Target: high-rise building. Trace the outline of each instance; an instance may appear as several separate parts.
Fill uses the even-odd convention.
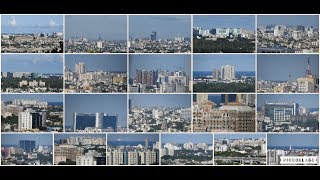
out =
[[[46,117],[45,112],[34,112],[30,109],[27,109],[27,110],[23,112],[19,112],[18,117],[18,130],[27,130],[38,129],[41,127],[45,127],[46,125]]]
[[[151,41],[156,41],[157,40],[156,35],[156,31],[152,31],[150,37]]]
[[[208,100],[208,94],[197,94],[196,96],[196,100],[198,104],[205,102],[209,101]]]
[[[226,80],[231,80],[235,79],[235,66],[231,65],[225,65],[221,67],[221,79]]]
[[[221,104],[227,104],[231,102],[237,102],[237,94],[221,94]]]
[[[146,150],[149,146],[149,140],[147,136],[145,139],[145,148]]]
[[[290,121],[291,116],[293,116],[297,115],[299,107],[299,104],[295,103],[276,103],[266,102],[264,105],[264,117],[268,117],[272,120],[275,125],[280,125],[289,123]]]
[[[19,147],[23,149],[24,151],[29,152],[31,152],[34,148],[35,150],[36,145],[35,141],[31,140],[20,140],[19,143]]]
[[[83,74],[86,73],[86,64],[82,62],[77,63],[79,64],[75,64],[75,72],[79,74]]]
[[[142,81],[142,70],[136,69],[136,76],[135,77],[136,83],[140,83],[141,85]]]
[[[113,115],[110,115],[106,113],[97,113],[93,114],[81,113],[74,112],[74,131],[83,130],[86,128],[92,127],[90,128],[105,129],[112,128],[115,133],[117,130],[117,124],[118,118],[117,114]]]
[[[219,69],[213,69],[212,74],[212,80],[216,80],[214,81],[219,80]]]

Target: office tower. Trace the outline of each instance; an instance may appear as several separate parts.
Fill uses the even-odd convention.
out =
[[[230,102],[236,102],[237,100],[237,94],[221,94],[221,104],[228,104]]]
[[[221,67],[221,78],[224,80],[231,80],[235,79],[235,66],[231,65],[225,65]]]
[[[147,149],[149,145],[149,141],[147,136],[145,139],[145,149]]]
[[[29,152],[30,152],[34,149],[35,149],[36,146],[35,141],[31,140],[20,140],[19,143],[19,147],[23,149],[24,151]]]
[[[141,85],[142,81],[142,70],[136,69],[136,76],[135,77],[136,83],[140,83]]]
[[[83,113],[78,113],[74,112],[74,131],[83,130],[84,130],[87,128],[95,128],[103,130],[108,130],[106,129],[112,128],[112,131],[116,132],[117,130],[117,126],[118,116],[116,115],[110,115],[106,113],[97,113],[93,114]]]
[[[272,102],[268,103],[266,102],[264,105],[264,116],[267,117],[268,117],[273,121],[274,125],[279,125],[286,124],[289,120],[290,122],[290,117],[293,116],[297,115],[299,107],[299,104],[295,103],[270,103]]]
[[[34,112],[30,109],[28,109],[24,112],[19,112],[18,117],[18,130],[25,130],[38,129],[41,127],[45,127],[46,125],[46,117],[45,112]]]
[[[81,62],[77,64],[75,64],[75,72],[79,74],[83,74],[86,73],[86,64]]]
[[[157,39],[156,36],[156,31],[152,31],[151,35],[150,36],[151,41],[155,41]]]

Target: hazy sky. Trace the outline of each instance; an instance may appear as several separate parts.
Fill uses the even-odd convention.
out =
[[[267,140],[268,144],[268,146],[305,146],[307,147],[314,146],[318,147],[319,145],[319,135],[317,134],[268,134]]]
[[[14,99],[23,99],[36,100],[48,102],[63,102],[63,95],[61,94],[2,94],[1,96],[1,100],[4,101],[10,101]]]
[[[107,141],[129,141],[127,142],[134,141],[145,141],[145,138],[148,137],[148,141],[150,142],[154,142],[159,141],[159,134],[108,134],[107,137]]]
[[[135,38],[139,38],[150,37],[150,35],[152,31],[156,31],[157,33],[157,39],[167,39],[177,37],[189,37],[190,39],[191,33],[191,16],[187,15],[174,15],[176,16],[170,15],[172,16],[164,15],[133,15],[129,16],[129,33],[130,37]]]
[[[294,80],[305,75],[307,67],[307,60],[308,56],[310,56],[310,62],[312,74],[318,77],[319,73],[319,59],[318,55],[263,55],[258,55],[257,60],[257,79],[260,80],[283,81],[288,81],[289,77],[288,78],[289,73],[291,76],[290,80]]]
[[[19,145],[19,141],[22,140],[32,140],[36,141],[36,146],[41,145],[53,145],[52,136],[54,135],[50,134],[41,134],[43,133],[28,134],[22,133],[24,134],[2,134],[1,137],[1,144],[8,145]]]
[[[65,38],[66,40],[72,37],[81,37],[81,32],[83,36],[92,40],[98,40],[99,36],[105,40],[127,40],[127,15],[67,15],[65,18],[65,34],[66,34]]]
[[[118,94],[91,94],[71,95],[67,94],[69,95],[65,95],[65,118],[66,126],[73,126],[73,112],[84,113],[94,113],[98,112],[107,113],[111,115],[118,114],[118,124],[125,128],[127,125],[127,99],[126,95]]]
[[[136,72],[136,69],[147,70],[156,70],[158,69],[171,71],[171,72],[180,70],[184,71],[187,75],[190,75],[191,69],[191,59],[190,55],[130,55],[129,58],[129,69],[130,77],[134,77]]]
[[[187,94],[130,94],[129,97],[132,101],[132,105],[135,106],[145,106],[152,107],[156,106],[175,107],[181,107],[190,108],[191,106],[191,95]]]
[[[257,134],[251,133],[253,134],[214,134],[214,138],[215,140],[226,139],[242,139],[251,138],[255,139],[264,138],[264,139],[266,138],[266,134]]]
[[[109,55],[111,54],[105,55],[106,54],[100,55],[83,55],[85,54],[78,55],[68,54],[66,55],[65,56],[65,66],[72,70],[75,70],[75,64],[77,64],[80,62],[86,63],[87,72],[88,71],[100,71],[98,70],[107,71],[119,71],[126,72],[127,70],[127,56],[125,55]]]
[[[27,72],[48,73],[57,73],[62,74],[63,72],[63,56],[61,55],[47,54],[21,54],[17,55],[11,54],[9,55],[2,55],[1,58],[1,71],[4,72]]]
[[[198,55],[198,54],[193,56],[193,67],[194,71],[211,71],[216,68],[221,68],[221,66],[226,65],[234,65],[236,71],[255,71],[255,55]]]
[[[258,94],[257,97],[258,108],[264,104],[264,102],[295,102],[299,104],[301,106],[299,107],[315,108],[319,108],[319,96],[314,94],[271,94]]]
[[[161,144],[170,143],[185,143],[189,142],[196,143],[202,143],[213,144],[213,135],[211,134],[161,134]]]
[[[265,25],[292,25],[294,26],[299,25],[303,25],[308,27],[312,26],[318,28],[319,28],[319,19],[317,15],[258,15],[257,18],[257,22],[258,26]]]
[[[59,32],[63,32],[63,16],[61,15],[2,15],[1,21],[2,27],[2,34],[11,33],[46,33]]]
[[[82,133],[78,134],[80,133],[73,134],[69,133],[71,134],[56,134],[58,133],[54,134],[54,140],[56,141],[62,139],[67,139],[71,137],[89,137],[102,138],[106,138],[106,134],[101,134],[97,133],[91,134],[80,134]]]
[[[196,27],[203,27],[204,29],[221,28],[241,28],[245,30],[255,31],[255,16],[251,15],[241,15],[243,16],[237,15],[196,15],[194,16],[193,17],[193,26]]]

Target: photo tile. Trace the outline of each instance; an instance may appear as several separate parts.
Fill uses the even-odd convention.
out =
[[[129,133],[125,134],[107,134],[107,165],[159,165],[159,149],[160,147],[159,134],[136,134]]]
[[[257,31],[258,47],[257,52],[260,53],[319,53],[319,15],[257,15]]]
[[[288,55],[263,55],[259,54],[257,58],[257,93],[319,93],[319,55],[314,54],[310,55],[303,54],[295,55],[294,54]]]
[[[54,134],[54,165],[68,165],[85,166],[106,165],[106,134],[100,134],[94,133],[96,134],[84,133],[71,133],[69,134],[65,133],[63,134]]]
[[[130,94],[129,97],[129,120],[128,118],[129,130],[131,132],[191,132],[191,95],[187,94]]]
[[[127,15],[65,15],[65,45],[66,43],[65,52],[68,53],[127,53]]]
[[[1,92],[4,93],[63,93],[63,55],[53,54],[1,54]]]
[[[214,134],[214,159],[215,165],[266,165],[266,157],[267,149],[266,134],[255,134],[251,133],[249,134]]]
[[[213,93],[217,92],[228,93],[238,93],[249,92],[254,93],[255,91],[256,72],[255,71],[255,56],[250,54],[228,55],[212,55],[195,54],[193,57],[193,92],[202,92],[204,93],[209,92]]]
[[[267,157],[267,164],[270,165],[309,165],[307,166],[314,165],[319,165],[319,133],[315,134],[267,134],[267,150],[268,148]]]
[[[132,93],[190,93],[192,88],[191,77],[191,55],[172,55],[147,54],[139,55],[129,55],[129,76],[130,74],[129,83],[129,92]]]
[[[275,132],[279,133],[288,132],[319,132],[319,94],[257,94],[257,124],[259,132]]]
[[[15,134],[9,133],[11,134],[7,134],[1,133],[1,165],[24,165],[26,166],[53,165],[53,134],[25,134],[19,133]]]
[[[256,52],[256,43],[255,41],[256,37],[255,24],[255,15],[193,15],[193,53],[252,53]]]
[[[119,55],[101,54],[90,55],[78,54],[77,55],[71,54],[67,54],[65,57],[65,76],[64,80],[65,86],[65,93],[127,93],[127,56],[123,54]]]
[[[127,96],[123,94],[65,94],[65,126],[66,132],[73,132],[90,133],[97,132],[95,133],[118,132],[127,132]]]
[[[63,126],[64,128],[63,95],[61,94],[2,94],[1,97],[2,102],[1,107],[1,132],[12,132],[16,133],[19,132],[31,133],[38,132],[64,132]]]
[[[165,134],[161,134],[161,165],[213,165],[213,135],[208,133],[209,134],[196,134],[192,133],[186,134],[167,134],[163,133]]]
[[[129,45],[128,43],[130,53],[191,53],[191,15],[130,15],[129,18]]]
[[[201,94],[194,94],[193,97],[193,132],[224,132],[228,133],[241,132],[256,132],[256,123],[255,98],[256,100],[255,94],[207,94],[203,93]]]
[[[63,15],[1,15],[1,53],[63,53],[64,46],[63,41],[64,36]]]

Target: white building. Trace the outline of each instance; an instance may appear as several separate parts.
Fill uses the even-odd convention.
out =
[[[81,156],[76,156],[76,165],[96,165],[96,160],[95,162],[93,156],[89,156],[83,155]]]

